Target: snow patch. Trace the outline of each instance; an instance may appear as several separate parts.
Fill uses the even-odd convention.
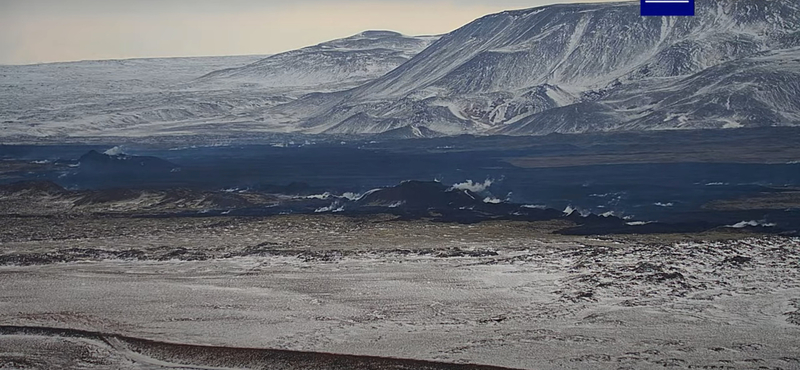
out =
[[[382,189],[377,188],[379,189],[373,189],[361,194],[351,192],[347,192],[343,194],[342,194],[341,198],[347,199],[351,201],[359,201],[365,197]]]
[[[359,199],[360,199],[361,195],[357,193],[350,192],[346,192],[342,194],[341,197],[347,199],[351,201],[355,201]]]
[[[593,214],[592,213],[592,212],[588,210],[575,207],[572,206],[572,205],[568,205],[563,212],[566,215],[564,216],[568,216],[572,215],[577,212],[581,217],[587,217]],[[608,214],[613,215],[613,212],[609,212],[605,213]],[[606,217],[610,217],[608,216],[603,216]]]
[[[728,225],[725,227],[733,228],[735,228],[756,227],[760,226],[765,227],[773,227],[777,225],[773,223],[763,223],[758,221],[752,220],[750,221],[742,221],[733,225]]]
[[[530,205],[526,204],[521,206],[522,208],[537,209],[545,209],[548,207],[545,205]]]
[[[721,127],[726,129],[737,128],[741,128],[745,126],[741,123],[736,121],[728,120],[724,120],[725,122],[725,124]]]
[[[344,211],[344,206],[341,205],[337,202],[335,202],[328,206],[319,208],[315,210],[315,213],[321,213],[330,212],[335,213]]]

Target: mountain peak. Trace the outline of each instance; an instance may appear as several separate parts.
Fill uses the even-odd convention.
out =
[[[402,37],[402,34],[394,31],[384,30],[367,30],[355,35],[358,36],[368,38],[377,38],[398,37]]]
[[[214,71],[200,78],[203,83],[258,85],[268,88],[290,88],[305,92],[303,89],[310,88],[315,92],[326,92],[349,89],[384,75],[410,59],[435,41],[435,36],[416,37],[403,35],[397,32],[384,30],[368,30],[349,37],[337,39],[300,49],[274,55],[242,67]]]

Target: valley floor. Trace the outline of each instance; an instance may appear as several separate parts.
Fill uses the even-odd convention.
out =
[[[380,216],[359,219],[329,216],[294,216],[263,218],[126,219],[76,216],[69,218],[4,218],[0,249],[0,368],[266,368],[456,368],[428,363],[397,363],[353,357],[344,362],[320,355],[257,353],[240,348],[279,349],[489,365],[525,369],[653,369],[673,366],[687,368],[798,368],[800,356],[800,239],[740,234],[581,237],[552,235],[548,231],[561,226],[550,223],[488,222],[470,225],[391,220]],[[199,349],[178,344],[214,346]]]

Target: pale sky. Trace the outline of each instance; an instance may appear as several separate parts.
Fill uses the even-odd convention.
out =
[[[483,15],[509,9],[527,8],[554,3],[578,2],[571,0],[287,0],[0,0],[0,64],[24,64],[59,61],[153,57],[271,54],[298,48],[372,29],[392,30],[411,35],[436,34],[449,32]]]

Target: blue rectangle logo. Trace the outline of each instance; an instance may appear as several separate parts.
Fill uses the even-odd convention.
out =
[[[691,16],[695,15],[695,7],[694,0],[640,0],[641,4],[641,16]]]

